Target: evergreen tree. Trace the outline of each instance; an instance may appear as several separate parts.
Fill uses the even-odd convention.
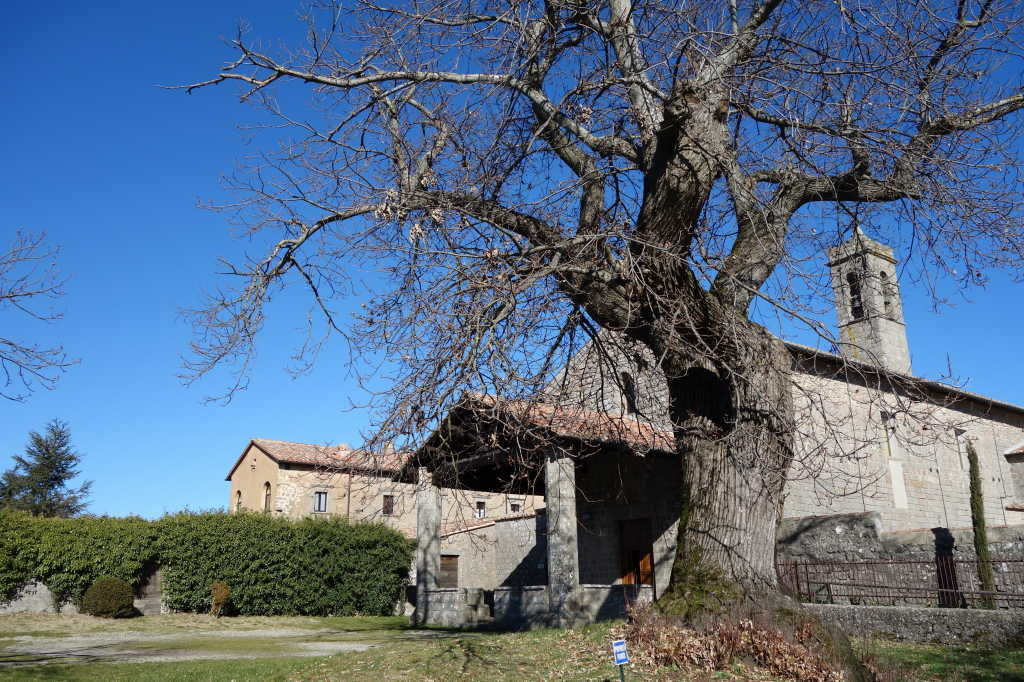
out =
[[[81,456],[70,444],[70,431],[66,422],[56,418],[47,424],[45,436],[35,432],[30,433],[24,456],[14,455],[15,466],[5,472],[0,480],[0,506],[26,511],[38,516],[69,517],[80,513],[88,506],[87,498],[93,481],[88,481],[76,488],[70,488],[67,483],[77,475]]]
[[[983,608],[994,608],[993,596],[995,589],[990,555],[987,538],[987,527],[985,518],[981,475],[978,455],[972,442],[968,439],[966,448],[969,465],[970,501],[975,552],[977,561],[977,569],[980,587],[982,593],[981,604]]]

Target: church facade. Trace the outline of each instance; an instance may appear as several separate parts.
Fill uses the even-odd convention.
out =
[[[468,396],[406,467],[405,477],[418,465],[417,619],[426,622],[458,623],[465,595],[435,588],[441,544],[453,545],[452,536],[439,533],[436,486],[453,481],[476,489],[544,495],[546,510],[532,526],[534,535],[515,552],[493,551],[474,562],[491,562],[485,584],[459,584],[460,588],[494,590],[494,617],[499,620],[561,624],[593,619],[622,607],[629,596],[655,599],[668,586],[680,509],[679,464],[667,413],[664,385],[649,354],[611,337],[599,338],[574,357],[537,403],[515,403],[488,396]],[[788,343],[794,362],[790,378],[797,417],[796,460],[789,474],[782,516],[790,521],[853,514],[869,514],[883,532],[938,528],[955,529],[970,525],[967,449],[974,448],[981,465],[986,520],[995,527],[1024,523],[1024,408],[912,375],[893,251],[857,230],[849,241],[828,253],[839,324],[838,353]],[[522,575],[536,580],[538,557],[543,559],[546,584],[522,584]],[[467,528],[459,542],[469,547],[473,531]]]

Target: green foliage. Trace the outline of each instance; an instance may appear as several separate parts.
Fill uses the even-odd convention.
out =
[[[99,579],[86,590],[81,602],[81,610],[88,615],[107,618],[128,618],[136,614],[133,604],[133,592],[131,586],[126,582],[118,578],[105,577]]]
[[[120,578],[134,588],[158,565],[163,567],[162,585],[166,604],[173,610],[207,613],[213,606],[211,587],[216,581],[230,585],[231,610],[243,615],[388,615],[404,588],[412,553],[411,543],[395,531],[379,524],[352,524],[343,519],[309,519],[294,521],[261,514],[180,513],[152,522],[137,518],[82,517],[71,519],[41,518],[24,513],[0,511],[0,598],[10,598],[23,583],[35,579],[49,586],[58,601],[80,602],[87,588],[102,576]]]
[[[219,580],[232,586],[231,604],[241,615],[319,615],[388,614],[405,585],[412,552],[410,543],[395,531],[379,524],[352,524],[341,518],[290,520],[260,514],[202,514],[180,513],[157,521],[166,604],[173,610],[204,612],[211,608],[209,585]]]
[[[67,483],[78,474],[77,466],[82,458],[70,444],[70,430],[65,422],[55,419],[47,424],[45,437],[36,432],[30,433],[24,456],[14,455],[15,466],[3,474],[0,484],[0,506],[25,511],[38,516],[68,517],[78,515],[85,509],[91,481],[86,482],[78,488],[70,488]]]
[[[0,546],[4,551],[0,551],[0,596],[9,597],[22,584],[34,578],[47,585],[58,603],[69,601],[79,604],[86,589],[101,577],[116,577],[136,588],[157,560],[155,530],[152,523],[139,518],[80,517],[71,519],[33,517],[26,513],[0,512]]]
[[[211,614],[219,618],[222,614],[228,603],[231,595],[230,587],[224,582],[219,581],[212,584],[211,589]]]
[[[978,455],[972,441],[968,440],[966,446],[967,457],[969,464],[970,498],[971,514],[980,590],[984,593],[981,600],[981,605],[985,608],[994,608],[994,602],[992,596],[994,592],[994,578],[992,570],[991,557],[987,540],[987,528],[985,519],[981,476]]]

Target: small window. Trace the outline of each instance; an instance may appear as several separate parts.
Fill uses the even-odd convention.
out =
[[[236,491],[235,500],[235,511],[237,512],[241,511],[242,505],[242,495],[240,490]]]
[[[265,482],[263,489],[263,512],[271,512],[271,485],[269,482]]]
[[[523,506],[519,503],[513,502],[514,503],[510,503],[510,512],[513,513],[517,513],[521,511]]]
[[[393,516],[395,512],[395,500],[394,495],[388,494],[383,495],[382,510],[382,514],[385,516]]]
[[[475,504],[475,518],[481,519],[486,517],[486,501],[477,501]]]
[[[318,491],[314,493],[313,500],[313,512],[318,513],[326,513],[328,510],[328,495],[326,491]]]
[[[861,320],[864,316],[864,308],[862,298],[860,273],[856,272],[849,272],[847,275],[847,281],[849,285],[849,300],[851,317],[855,320]]]

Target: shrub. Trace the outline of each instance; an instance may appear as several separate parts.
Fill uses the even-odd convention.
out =
[[[101,577],[119,578],[135,589],[157,565],[163,567],[162,584],[164,601],[171,610],[204,613],[213,609],[211,586],[216,581],[230,586],[230,611],[244,615],[389,615],[398,597],[403,593],[412,556],[412,544],[399,533],[380,524],[351,523],[342,518],[291,520],[262,514],[180,513],[151,522],[138,518],[81,517],[68,519],[32,517],[26,514],[0,511],[0,598],[9,598],[22,584],[35,579],[50,587],[58,604],[70,599],[81,606],[84,591]]]
[[[87,589],[82,599],[81,608],[84,613],[95,616],[107,618],[126,618],[135,615],[132,588],[127,582],[118,578],[106,577],[98,580]]]
[[[211,607],[210,614],[219,618],[227,605],[231,595],[230,587],[225,583],[221,581],[217,581],[212,584],[211,589]]]

